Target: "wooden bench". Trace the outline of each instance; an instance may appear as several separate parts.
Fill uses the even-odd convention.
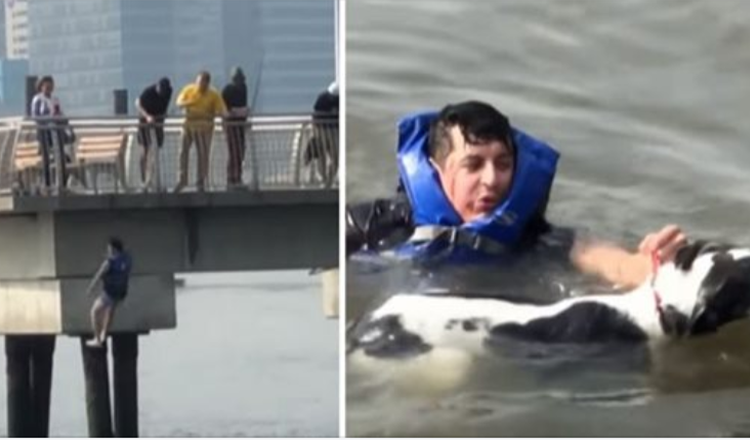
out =
[[[92,179],[95,193],[98,193],[98,174],[101,169],[112,173],[115,179],[115,191],[118,192],[120,184],[127,191],[127,186],[125,180],[124,153],[127,141],[127,134],[119,132],[117,133],[87,134],[80,136],[75,155],[75,161],[84,173],[89,169],[92,173]]]
[[[32,141],[30,142],[20,142],[15,145],[14,155],[13,159],[16,181],[22,191],[30,191],[34,183],[41,177],[42,169],[42,161],[43,161],[38,142]]]

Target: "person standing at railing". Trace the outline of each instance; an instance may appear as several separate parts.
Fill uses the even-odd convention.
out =
[[[318,171],[326,187],[330,187],[335,179],[338,166],[338,127],[339,107],[338,84],[334,80],[326,90],[319,94],[313,106],[313,136],[308,143],[304,156],[306,165],[313,161],[317,161]]]
[[[204,70],[198,74],[195,82],[184,87],[179,94],[176,102],[177,106],[184,109],[185,116],[180,153],[179,172],[179,179],[174,192],[181,192],[187,184],[190,146],[195,142],[197,153],[197,190],[200,192],[204,191],[209,169],[210,150],[214,126],[214,117],[219,116],[227,116],[227,109],[221,96],[214,88],[210,87],[210,74]]]
[[[222,92],[222,96],[230,114],[226,119],[225,132],[229,155],[227,169],[227,189],[241,188],[243,184],[242,173],[246,147],[245,139],[249,113],[246,80],[244,73],[240,67],[234,67],[230,74],[231,82],[225,86]]]
[[[52,95],[54,88],[54,79],[50,76],[43,76],[37,81],[36,88],[37,93],[32,100],[30,112],[32,118],[37,119],[38,128],[37,135],[42,157],[45,183],[45,194],[50,192],[52,184],[50,158],[54,157],[58,165],[58,190],[62,191],[66,181],[66,157],[64,149],[65,141],[64,132],[59,129],[58,121],[63,115],[58,98]],[[58,148],[53,154],[55,142]]]
[[[169,78],[163,77],[156,83],[145,88],[136,100],[136,107],[139,113],[139,124],[138,139],[143,148],[140,163],[141,181],[145,192],[150,187],[153,174],[156,174],[156,182],[157,190],[161,189],[159,164],[159,154],[164,142],[164,124],[172,94],[172,88]],[[151,135],[152,131],[156,141],[156,148],[152,149]]]

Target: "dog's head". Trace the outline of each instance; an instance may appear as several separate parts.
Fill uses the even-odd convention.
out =
[[[747,316],[750,309],[750,249],[702,241],[696,241],[681,248],[672,263],[661,267],[654,286],[662,297],[664,313],[661,318],[662,327],[666,333],[674,335],[700,334],[714,331],[719,327],[730,322]]]

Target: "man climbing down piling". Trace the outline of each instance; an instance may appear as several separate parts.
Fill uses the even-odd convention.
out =
[[[91,320],[94,337],[85,343],[90,347],[102,347],[107,337],[107,333],[113,317],[116,306],[127,296],[129,277],[132,265],[131,257],[124,249],[122,241],[117,238],[111,238],[108,243],[106,258],[89,285],[87,292],[91,296],[97,283],[102,280],[102,292],[94,302],[91,311]]]

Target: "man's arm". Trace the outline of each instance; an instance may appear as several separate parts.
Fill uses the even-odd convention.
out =
[[[162,110],[162,114],[158,115],[158,116],[162,117],[166,117],[168,115],[169,111],[169,105],[171,101],[172,95],[173,93],[171,88],[165,93],[167,94],[163,97],[164,101],[162,107],[159,109]]]
[[[153,122],[153,116],[146,111],[141,104],[141,97],[140,97],[136,99],[135,104],[139,114],[149,122]]]
[[[669,225],[654,233],[647,235],[640,244],[638,252],[631,252],[612,244],[602,242],[577,240],[571,253],[572,262],[583,272],[598,276],[604,280],[626,288],[632,288],[636,287],[645,281],[651,273],[651,256],[654,252],[658,253],[660,261],[664,262],[673,259],[678,249],[686,243],[686,237],[679,227],[673,225]]]
[[[190,86],[186,86],[186,87],[182,89],[178,96],[176,100],[176,105],[179,107],[184,108],[189,106],[193,104],[197,96],[193,93],[190,93],[192,89]]]
[[[42,99],[38,95],[33,98],[31,105],[31,112],[30,112],[32,117],[38,117],[45,116],[41,113],[43,113],[42,109],[43,105]]]
[[[410,205],[405,197],[397,197],[393,199],[379,199],[374,201],[346,206],[346,252],[347,256],[362,249],[377,248],[382,241],[398,231],[411,234],[413,228]]]
[[[250,108],[248,105],[247,88],[244,84],[239,88],[238,95],[238,105],[235,109],[237,112],[237,116],[244,117],[248,117],[250,113]]]
[[[95,275],[92,279],[87,290],[87,295],[91,295],[96,284],[100,281],[102,277],[109,267],[109,261],[105,260],[102,264],[99,269]]]
[[[215,105],[215,114],[218,116],[227,117],[228,115],[227,107],[222,96],[218,93],[214,93]]]

